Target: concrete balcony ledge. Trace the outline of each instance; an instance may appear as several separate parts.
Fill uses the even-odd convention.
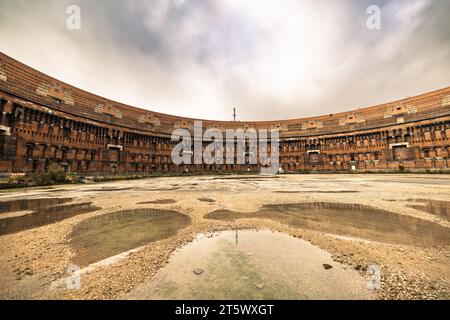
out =
[[[11,128],[6,126],[0,125],[0,130],[5,132],[6,137],[7,136],[10,136],[11,134]]]
[[[107,147],[109,149],[118,149],[122,151],[123,151],[123,146],[119,145],[108,144]]]
[[[407,148],[409,147],[409,143],[405,142],[401,143],[394,143],[389,145],[389,148],[392,149],[395,147],[407,147]]]

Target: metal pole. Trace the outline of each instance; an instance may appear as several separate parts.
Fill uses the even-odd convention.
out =
[[[234,124],[233,126],[235,131],[236,129],[236,108],[233,108],[233,120]],[[236,162],[234,165],[235,167],[235,174],[237,174],[238,170]],[[235,145],[234,152],[237,152],[237,148],[236,150],[237,145]],[[238,158],[234,159],[237,160],[237,159]],[[234,158],[234,155],[233,156]]]

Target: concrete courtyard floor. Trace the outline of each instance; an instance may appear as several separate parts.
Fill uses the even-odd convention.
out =
[[[381,287],[374,291],[375,299],[450,299],[450,223],[448,219],[450,200],[450,175],[355,175],[282,175],[274,177],[261,176],[173,177],[102,183],[33,188],[0,192],[0,203],[9,201],[49,198],[72,198],[71,203],[89,203],[99,209],[71,216],[58,222],[34,227],[24,226],[19,218],[30,215],[30,211],[19,210],[0,213],[0,225],[7,228],[12,218],[17,225],[17,232],[4,232],[0,237],[0,299],[122,299],[153,278],[167,265],[173,252],[191,242],[201,234],[207,235],[222,230],[252,229],[278,231],[306,241],[330,254],[333,263],[357,273],[364,280],[370,266],[378,266],[381,272]],[[146,208],[170,210],[189,215],[191,222],[165,236],[158,236],[155,240],[95,262],[79,259],[82,253],[73,238],[74,232],[85,221],[120,211]],[[278,207],[304,203],[327,203],[369,206],[381,212],[392,212],[392,224],[379,228],[375,225],[355,225],[351,214],[339,220],[311,220],[294,223],[278,219],[276,211],[270,216],[251,216],[266,205]],[[77,291],[66,287],[67,269],[76,264],[80,261],[89,261],[81,266],[81,286]],[[438,210],[421,210],[417,200],[440,204]],[[225,219],[207,219],[204,215],[220,210],[227,212]],[[234,213],[247,214],[239,219],[230,218]],[[397,232],[396,221],[402,224],[402,229]],[[369,216],[370,224],[377,222]]]

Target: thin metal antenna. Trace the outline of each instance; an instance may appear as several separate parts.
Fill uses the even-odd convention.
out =
[[[233,127],[235,131],[236,129],[236,108],[233,108],[233,116],[234,122]],[[238,169],[236,164],[234,164],[235,172],[236,175],[238,173]],[[237,245],[237,229],[236,231],[236,247]],[[236,147],[236,144],[235,145]],[[236,158],[235,159],[236,161]]]

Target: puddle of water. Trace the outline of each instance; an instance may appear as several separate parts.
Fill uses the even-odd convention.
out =
[[[144,190],[140,188],[124,187],[116,187],[118,188],[112,187],[104,187],[102,188],[96,188],[83,190],[83,192],[110,192],[129,191],[141,191]]]
[[[446,201],[442,201],[427,199],[408,199],[409,202],[415,202],[418,204],[411,204],[407,206],[421,211],[423,211],[435,215],[439,217],[444,220],[450,221],[450,202]]]
[[[115,255],[144,245],[147,243],[167,238],[186,226],[190,224],[191,220],[189,216],[173,210],[147,209],[136,209],[116,212],[95,217],[83,221],[74,227],[71,237],[71,244],[76,253],[75,261],[76,265],[85,266]]]
[[[220,220],[232,220],[244,218],[256,218],[273,220],[296,227],[322,232],[383,242],[429,247],[430,246],[445,246],[450,245],[450,229],[432,222],[363,205],[338,203],[319,203],[280,204],[266,205],[256,212],[250,213],[219,210],[208,213],[204,218]]]
[[[157,192],[164,191],[175,191],[181,189],[181,187],[174,187],[170,188],[162,188],[148,189],[144,191],[159,191]]]
[[[54,189],[43,191],[47,193],[61,192],[65,192],[74,191],[71,189],[64,189],[52,188]]]
[[[142,202],[136,203],[139,204],[162,204],[160,205],[169,204],[173,204],[177,203],[177,201],[173,199],[159,199],[152,201]]]
[[[253,181],[266,181],[272,179],[277,179],[280,177],[276,176],[263,177],[259,176],[251,176],[245,177],[247,176],[236,177],[233,176],[229,177],[214,177],[213,180],[234,180]]]
[[[360,191],[347,190],[329,191],[308,191],[302,190],[304,191],[273,191],[276,193],[288,194],[305,193],[309,193],[326,194],[330,194],[349,193],[359,193]]]
[[[25,215],[7,218],[0,220],[0,235],[10,234],[51,224],[62,221],[63,220],[81,214],[95,211],[101,208],[92,205],[89,201],[88,203],[80,203],[42,208]]]
[[[443,179],[412,177],[402,177],[404,178],[397,177],[397,179],[394,178],[390,179],[375,180],[371,180],[371,182],[382,183],[404,183],[422,185],[448,185],[449,183],[449,179]]]
[[[73,200],[72,198],[41,198],[37,199],[22,199],[12,200],[0,202],[0,213],[6,213],[13,212],[26,211],[40,209],[45,207],[57,205],[69,202]]]
[[[365,279],[355,271],[345,268],[331,259],[330,254],[305,241],[284,234],[267,231],[258,231],[242,230],[240,231],[226,231],[211,237],[203,237],[176,251],[171,257],[167,266],[159,270],[157,274],[147,282],[139,286],[124,297],[128,299],[186,299],[191,300],[244,299],[365,299],[375,298],[374,293],[367,289]],[[331,269],[325,270],[324,264],[332,265]]]

